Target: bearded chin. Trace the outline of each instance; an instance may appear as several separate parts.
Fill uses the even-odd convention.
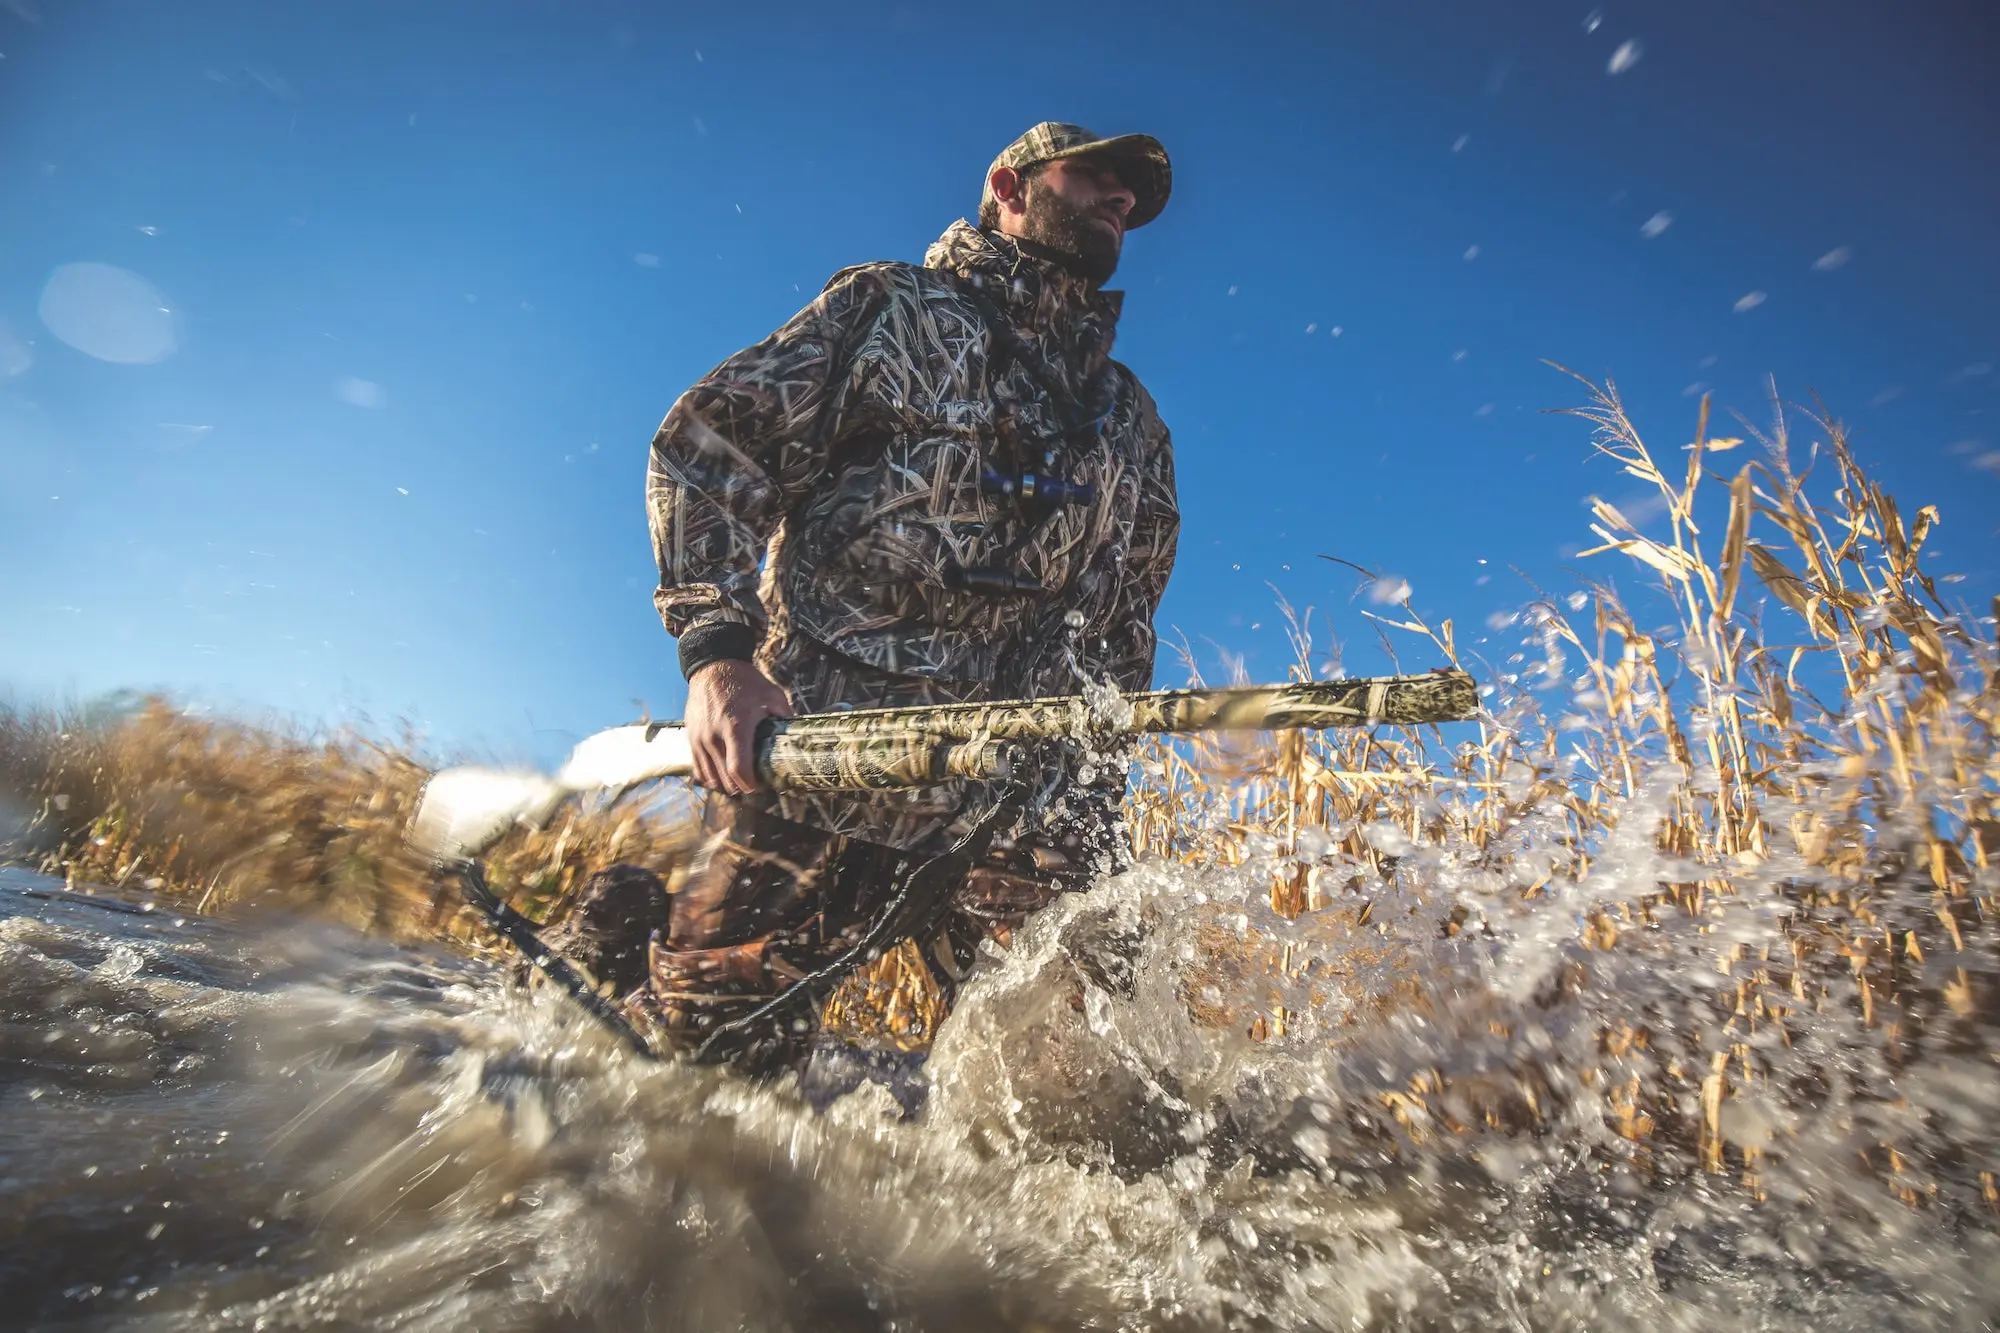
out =
[[[1026,233],[1029,238],[1066,256],[1073,271],[1093,284],[1100,286],[1115,274],[1122,247],[1122,236],[1110,234],[1092,224],[1087,215],[1054,192],[1031,185]]]

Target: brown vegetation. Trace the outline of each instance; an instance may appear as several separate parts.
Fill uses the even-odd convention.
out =
[[[1669,466],[1646,447],[1609,383],[1581,410],[1605,459],[1657,490],[1664,518],[1649,533],[1607,502],[1594,503],[1599,557],[1624,556],[1663,590],[1675,623],[1659,632],[1605,581],[1565,600],[1539,596],[1518,619],[1527,650],[1491,671],[1497,693],[1475,739],[1452,747],[1435,731],[1292,734],[1253,744],[1213,737],[1143,745],[1128,810],[1138,851],[1180,862],[1269,868],[1274,909],[1336,934],[1368,929],[1368,892],[1410,846],[1445,846],[1499,898],[1519,905],[1587,876],[1628,809],[1665,810],[1647,836],[1684,871],[1592,908],[1571,957],[1615,949],[1670,920],[1700,923],[1746,884],[1779,882],[1792,913],[1777,946],[1715,945],[1724,984],[1708,999],[1724,1039],[1708,1045],[1632,1022],[1601,1033],[1603,1064],[1592,1071],[1618,1132],[1755,1183],[1759,1151],[1725,1139],[1725,1105],[1771,1077],[1771,1040],[1786,1047],[1803,1016],[1848,1013],[1895,1067],[1965,1028],[1994,1024],[1992,919],[2000,880],[2000,665],[1990,623],[1949,606],[1921,560],[1940,513],[1928,505],[1909,516],[1860,469],[1838,422],[1797,416],[1819,438],[1805,458],[1782,411],[1741,466],[1712,471],[1745,441],[1710,438],[1705,400],[1694,439]],[[156,701],[111,725],[45,716],[0,716],[0,781],[33,804],[43,864],[78,881],[134,883],[210,908],[270,895],[402,936],[478,933],[402,848],[399,836],[423,774],[407,753],[353,739],[310,741],[183,716]],[[493,877],[532,915],[550,917],[589,870],[619,859],[672,867],[685,854],[685,830],[630,800],[509,839],[492,859]],[[1408,1128],[1535,1118],[1533,1084],[1515,1085],[1528,1111],[1450,1097],[1445,1075],[1429,1070],[1382,1098]],[[898,954],[855,983],[841,1003],[935,1021],[924,970]],[[1278,985],[1293,967],[1291,944],[1273,939],[1263,952],[1217,938],[1216,965]],[[1431,626],[1405,598],[1384,624],[1455,664],[1462,654],[1450,620]],[[1916,1203],[1939,1188],[1887,1139],[1873,1149],[1894,1188]],[[1432,1002],[1415,975],[1350,1012]],[[1272,1003],[1249,1018],[1253,1037],[1284,1032],[1288,1013]],[[1293,620],[1303,675],[1312,656],[1307,616]],[[1815,468],[1833,473],[1819,500],[1808,494]],[[1644,787],[1665,803],[1634,807]]]
[[[1316,911],[1372,883],[1395,862],[1398,830],[1411,844],[1463,848],[1462,864],[1522,900],[1583,879],[1643,782],[1664,786],[1665,812],[1650,837],[1686,871],[1594,909],[1573,954],[1612,949],[1672,916],[1699,923],[1746,884],[1777,881],[1791,911],[1779,948],[1717,943],[1719,1044],[1648,1050],[1664,1035],[1635,1024],[1604,1032],[1600,1078],[1617,1129],[1629,1138],[1674,1137],[1709,1170],[1739,1169],[1754,1186],[1758,1150],[1729,1145],[1722,1130],[1728,1100],[1771,1079],[1770,1040],[1788,1048],[1800,1018],[1849,1010],[1893,1069],[1999,1018],[1992,926],[2000,882],[2000,665],[1991,622],[1948,606],[1920,559],[1940,512],[1928,504],[1909,517],[1859,466],[1839,422],[1806,418],[1820,438],[1803,461],[1786,413],[1754,438],[1762,453],[1729,473],[1709,470],[1744,440],[1709,437],[1707,400],[1684,461],[1669,468],[1648,449],[1608,382],[1576,413],[1594,425],[1597,452],[1659,493],[1666,529],[1651,537],[1608,502],[1594,502],[1595,557],[1622,553],[1655,575],[1675,618],[1667,632],[1651,630],[1607,582],[1560,603],[1542,596],[1516,618],[1532,647],[1500,671],[1494,708],[1477,741],[1447,750],[1437,735],[1321,732],[1250,748],[1220,740],[1149,746],[1131,808],[1140,850],[1186,861],[1275,865],[1272,906],[1285,915]],[[1383,1096],[1407,1123],[1453,1124],[1434,1070]],[[1459,663],[1451,622],[1431,627],[1405,602],[1390,624]],[[1885,1141],[1879,1163],[1912,1201],[1939,1188]],[[1834,472],[1827,509],[1808,494],[1814,467]],[[1420,981],[1376,1003],[1426,1002]],[[1513,832],[1537,824],[1532,857]],[[1510,1094],[1532,1104],[1538,1090],[1525,1079]],[[1770,616],[1752,602],[1756,584],[1770,592]],[[1312,645],[1295,621],[1302,664]],[[2000,1203],[1984,1173],[1979,1192]]]
[[[260,904],[312,912],[401,939],[446,938],[477,944],[486,938],[454,888],[439,881],[402,838],[427,772],[409,752],[352,736],[316,739],[188,715],[156,698],[129,712],[107,716],[0,713],[0,786],[28,805],[32,814],[20,848],[31,862],[76,884],[137,888],[207,912]],[[512,836],[489,858],[489,870],[522,910],[543,921],[554,916],[591,869],[631,859],[671,872],[686,852],[687,830],[632,798],[606,808],[570,809],[545,828]]]

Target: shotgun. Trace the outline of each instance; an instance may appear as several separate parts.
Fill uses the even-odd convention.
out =
[[[757,772],[766,785],[777,790],[856,791],[931,785],[957,779],[1004,781],[1020,764],[1023,749],[1046,742],[1107,743],[1137,735],[1423,724],[1470,720],[1479,712],[1479,692],[1470,674],[1452,668],[1427,673],[1264,686],[1159,691],[1095,700],[1077,696],[925,707],[872,709],[768,719],[759,727],[756,745]],[[572,794],[626,788],[643,781],[692,773],[691,747],[679,723],[637,723],[612,728],[584,739],[554,775],[468,766],[442,770],[427,782],[412,823],[412,844],[442,866],[461,864],[487,849],[517,823],[539,826]]]

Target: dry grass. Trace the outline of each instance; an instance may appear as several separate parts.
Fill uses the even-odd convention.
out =
[[[211,911],[267,904],[315,912],[360,928],[406,939],[438,938],[485,942],[477,920],[404,844],[402,835],[426,774],[407,746],[391,747],[353,736],[316,739],[187,715],[151,698],[132,711],[104,716],[0,713],[0,783],[33,811],[21,850],[44,870],[75,883],[143,888],[157,896]],[[552,919],[590,871],[619,860],[636,860],[670,872],[685,858],[687,830],[630,801],[605,809],[571,810],[543,830],[511,836],[489,861],[496,880],[512,888],[516,905],[539,919]]]
[[[1909,516],[1860,469],[1838,422],[1795,411],[1744,439],[1709,437],[1706,400],[1691,444],[1661,459],[1643,441],[1608,382],[1579,411],[1605,460],[1656,491],[1664,516],[1649,533],[1604,501],[1593,505],[1598,557],[1655,585],[1641,613],[1604,581],[1562,600],[1540,596],[1517,619],[1524,651],[1485,672],[1497,690],[1475,740],[1451,745],[1435,731],[1297,733],[1255,743],[1213,738],[1143,745],[1128,810],[1138,851],[1182,862],[1270,868],[1272,907],[1312,933],[1356,937],[1368,927],[1369,897],[1412,846],[1451,848],[1460,877],[1517,906],[1586,879],[1629,810],[1661,812],[1643,835],[1681,870],[1592,904],[1563,984],[1588,985],[1587,959],[1678,921],[1703,930],[1722,904],[1776,876],[1792,913],[1775,945],[1714,944],[1722,985],[1707,997],[1719,1040],[1622,1021],[1600,1032],[1602,1064],[1588,1072],[1623,1135],[1755,1186],[1759,1153],[1724,1138],[1726,1104],[1772,1079],[1771,1052],[1816,1016],[1851,1020],[1896,1068],[1996,1020],[1992,920],[2000,877],[2000,664],[1990,622],[1949,606],[1921,561],[1940,514],[1927,505]],[[475,936],[470,923],[402,851],[399,836],[422,774],[405,752],[350,739],[311,741],[179,716],[157,702],[116,724],[0,715],[0,779],[34,803],[45,864],[81,880],[133,882],[210,907],[270,895],[396,934]],[[546,831],[511,838],[493,859],[494,876],[531,913],[555,914],[587,871],[621,858],[672,867],[685,853],[685,832],[633,805],[571,815]],[[1435,1069],[1382,1096],[1406,1126],[1467,1127],[1468,1118],[1531,1125],[1545,1110],[1530,1080],[1475,1115]],[[880,1011],[890,1032],[937,1016],[922,970],[897,954],[854,983],[841,1003]],[[1280,982],[1296,972],[1290,941],[1245,948],[1217,937],[1213,967]],[[1904,1198],[1921,1203],[1941,1187],[1891,1135],[1863,1150]],[[1383,628],[1420,644],[1423,667],[1462,657],[1451,622],[1430,625],[1404,599]],[[1420,976],[1406,976],[1349,1013],[1434,1003]],[[1275,1001],[1249,1019],[1253,1037],[1283,1033],[1290,1015]],[[1292,621],[1302,676],[1315,651],[1305,615]],[[1442,929],[1480,928],[1462,909]],[[1816,438],[1801,459],[1794,422]],[[1657,599],[1672,621],[1651,629]]]
[[[1991,621],[1948,605],[1921,559],[1940,512],[1928,505],[1909,516],[1860,468],[1838,421],[1783,410],[1751,439],[1709,437],[1706,399],[1693,440],[1670,465],[1654,455],[1608,382],[1580,409],[1601,455],[1658,492],[1665,523],[1650,536],[1606,501],[1593,502],[1598,558],[1627,557],[1671,608],[1672,624],[1654,630],[1605,582],[1559,602],[1543,596],[1518,617],[1525,648],[1498,671],[1496,705],[1476,742],[1449,749],[1436,734],[1301,733],[1250,747],[1213,740],[1148,746],[1130,812],[1141,850],[1188,862],[1275,865],[1271,906],[1287,917],[1341,903],[1344,888],[1376,886],[1407,843],[1458,849],[1460,866],[1522,901],[1585,878],[1645,783],[1666,802],[1650,839],[1684,871],[1593,907],[1573,959],[1679,919],[1700,926],[1747,885],[1777,885],[1791,911],[1778,946],[1716,943],[1718,1042],[1626,1023],[1602,1032],[1602,1074],[1631,1069],[1602,1088],[1615,1127],[1756,1183],[1759,1151],[1730,1144],[1722,1131],[1727,1102],[1772,1080],[1772,1044],[1788,1049],[1803,1023],[1838,1013],[1869,1034],[1889,1070],[1995,1024],[1993,901],[2000,873],[2000,668]],[[1440,1100],[1446,1080],[1434,1070],[1383,1096],[1406,1124],[1453,1125]],[[1912,1203],[1938,1194],[1941,1176],[1914,1168],[1908,1148],[1885,1139],[1864,1151]],[[1459,663],[1451,622],[1429,626],[1405,603],[1390,624]],[[1419,984],[1378,1003],[1429,1003]],[[1819,437],[1801,461],[1794,421]],[[1833,474],[1816,500],[1808,481],[1815,468]],[[1977,1192],[2000,1204],[1991,1175],[1980,1173]],[[1295,620],[1300,662],[1310,661],[1311,641]],[[1273,1005],[1252,1030],[1285,1020]]]

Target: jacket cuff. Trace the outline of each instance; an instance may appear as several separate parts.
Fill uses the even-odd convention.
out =
[[[761,637],[749,626],[732,621],[712,621],[691,627],[678,638],[680,668],[685,679],[690,679],[702,668],[718,660],[753,660]]]

